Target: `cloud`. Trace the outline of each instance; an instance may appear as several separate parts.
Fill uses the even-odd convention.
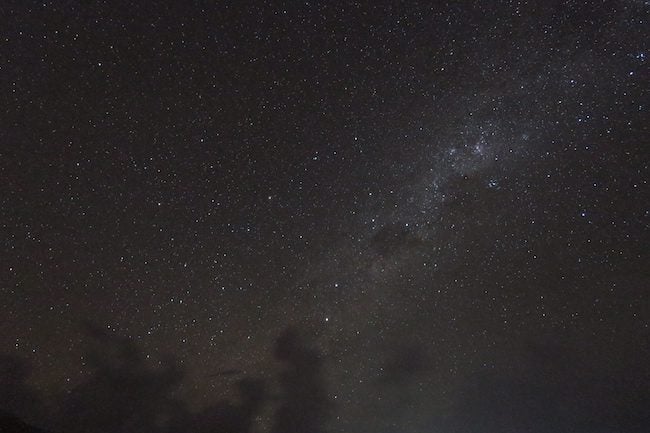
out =
[[[133,340],[109,332],[87,323],[88,348],[85,358],[91,373],[84,381],[68,393],[62,393],[51,403],[51,417],[47,414],[43,400],[28,384],[30,366],[20,358],[12,356],[0,356],[0,432],[39,432],[21,420],[35,420],[56,431],[71,433],[221,433],[248,433],[255,430],[258,417],[266,408],[277,409],[270,424],[272,433],[323,433],[332,408],[326,391],[321,354],[310,348],[296,329],[287,329],[277,339],[273,354],[283,367],[279,380],[280,395],[275,398],[270,397],[265,381],[253,375],[243,376],[236,382],[239,397],[236,401],[220,400],[198,412],[191,411],[185,402],[178,397],[177,391],[185,375],[174,360],[168,360],[155,367],[149,364]],[[237,370],[226,370],[225,374],[230,377],[243,374]]]

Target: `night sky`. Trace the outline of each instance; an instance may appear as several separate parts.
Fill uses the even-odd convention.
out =
[[[650,431],[650,151],[650,2],[629,0],[601,1],[261,2],[101,2],[8,0],[0,8],[0,410],[55,432],[465,433],[538,432],[614,433]]]

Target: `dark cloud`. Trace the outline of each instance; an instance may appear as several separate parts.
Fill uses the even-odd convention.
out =
[[[14,355],[0,355],[0,415],[8,417],[11,415],[18,416],[31,421],[40,421],[45,414],[45,409],[40,394],[27,382],[32,372],[32,367],[27,360]]]
[[[398,382],[415,378],[426,373],[434,367],[433,361],[427,353],[425,348],[420,344],[410,343],[412,344],[400,344],[395,351],[389,352],[387,361],[383,370],[383,379],[390,382]]]
[[[178,411],[180,403],[176,400],[173,394],[183,378],[183,373],[176,364],[169,360],[155,369],[146,363],[141,351],[132,340],[112,334],[90,324],[87,329],[91,344],[86,357],[90,376],[66,396],[62,396],[57,412],[60,416],[56,424],[59,430],[69,432],[132,432],[155,431],[167,422]]]
[[[30,369],[23,359],[6,356],[0,358],[2,392],[0,396],[0,432],[5,433],[41,431],[20,419],[36,420],[41,424],[60,432],[99,433],[157,432],[164,433],[246,433],[254,431],[257,418],[263,410],[270,409],[273,414],[271,431],[281,433],[315,433],[324,431],[332,407],[326,390],[322,355],[306,344],[302,336],[294,329],[287,329],[277,338],[272,355],[280,362],[282,368],[279,380],[279,395],[271,399],[266,381],[252,376],[244,376],[236,381],[238,396],[236,401],[222,400],[199,411],[192,411],[176,392],[184,377],[184,373],[176,362],[169,360],[154,367],[148,363],[133,340],[106,331],[91,324],[87,324],[88,350],[86,357],[90,374],[84,381],[69,392],[58,396],[50,402],[51,414],[45,413],[43,398],[28,385]],[[236,370],[226,370],[227,376],[242,374]]]
[[[450,432],[467,433],[478,431],[495,432],[524,432],[539,433],[553,431],[606,433],[615,431],[640,433],[646,431],[650,423],[650,416],[644,408],[650,404],[650,368],[641,364],[628,371],[621,371],[609,363],[606,355],[602,353],[577,352],[574,348],[551,342],[529,344],[520,363],[509,369],[487,369],[470,377],[459,391],[453,414],[443,429]],[[647,349],[640,349],[639,360],[649,360]]]
[[[275,420],[271,429],[271,433],[299,433],[308,432],[315,433],[324,432],[326,424],[332,408],[327,392],[322,357],[315,351],[304,343],[298,331],[290,328],[284,331],[276,341],[275,352],[275,357],[284,364],[279,380],[282,396],[282,401],[278,407]]]

